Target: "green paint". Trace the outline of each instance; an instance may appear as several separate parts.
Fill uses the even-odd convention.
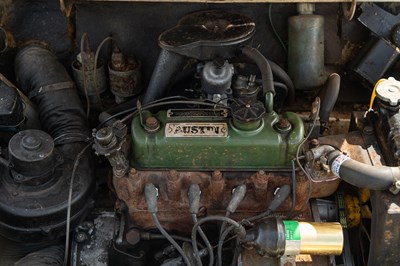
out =
[[[285,234],[286,240],[301,240],[300,232],[299,223],[298,221],[294,221],[284,220],[283,222],[285,226]]]
[[[292,123],[292,129],[288,135],[279,134],[274,128],[274,124],[278,121],[279,117],[275,112],[266,115],[257,129],[251,130],[235,127],[229,118],[218,118],[214,117],[200,118],[176,117],[168,118],[164,110],[155,115],[161,123],[161,128],[157,133],[149,134],[145,131],[140,123],[139,117],[135,117],[132,122],[132,139],[133,153],[132,166],[139,168],[165,168],[210,170],[215,169],[246,169],[251,170],[263,168],[274,169],[289,169],[291,160],[295,157],[297,148],[304,136],[304,124],[296,114],[288,112],[282,115]],[[217,122],[226,122],[228,126],[228,137],[189,137],[171,138],[165,136],[165,127],[167,123],[179,123],[200,122],[212,123]],[[143,121],[150,113],[143,113]]]

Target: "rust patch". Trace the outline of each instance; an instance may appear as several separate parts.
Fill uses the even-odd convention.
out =
[[[336,62],[336,64],[341,65],[345,65],[353,59],[358,53],[362,46],[359,44],[353,43],[349,41],[348,40],[341,51],[341,55],[340,59]]]
[[[226,171],[222,172],[217,170],[211,172],[167,171],[146,171],[131,169],[129,174],[125,177],[121,178],[114,177],[114,185],[119,198],[127,204],[130,220],[144,230],[154,228],[152,218],[148,212],[144,194],[144,184],[153,183],[158,189],[158,218],[166,230],[172,230],[184,234],[190,234],[193,225],[189,211],[188,192],[189,186],[194,183],[198,183],[202,192],[200,205],[204,215],[225,215],[225,209],[229,202],[232,191],[236,186],[243,184],[247,185],[247,194],[231,218],[239,220],[253,216],[258,213],[265,211],[272,199],[275,189],[285,184],[291,185],[291,172],[269,172],[265,171],[251,172],[234,172]],[[337,188],[340,180],[334,179],[313,181],[311,197],[325,197],[331,195]],[[298,174],[296,180],[296,201],[295,210],[299,212],[307,200],[309,184],[306,176]],[[279,209],[277,213],[285,213],[290,211],[292,206],[292,200],[290,195]],[[308,217],[307,213],[301,213],[301,217]]]

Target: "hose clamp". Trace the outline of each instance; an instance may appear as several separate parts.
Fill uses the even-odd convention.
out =
[[[74,83],[71,81],[66,81],[64,82],[63,82],[42,86],[33,90],[29,93],[29,98],[31,99],[35,97],[40,94],[46,93],[52,91],[62,90],[66,89],[70,89],[74,87]]]
[[[399,193],[400,191],[400,168],[396,167],[398,168],[394,168],[398,171],[394,172],[394,170],[392,167],[393,175],[392,173],[393,179],[393,184],[389,189],[390,192],[395,195]]]
[[[340,177],[339,172],[340,174],[340,168],[343,163],[350,158],[347,154],[343,153],[341,154],[335,158],[331,165],[331,169],[333,174],[338,177]]]

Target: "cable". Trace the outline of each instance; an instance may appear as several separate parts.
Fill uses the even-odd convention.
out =
[[[151,213],[151,218],[152,216],[153,221],[160,232],[175,248],[180,254],[185,264],[188,266],[192,265],[190,262],[190,261],[187,256],[183,250],[179,245],[165,230],[160,223],[156,214],[157,213]]]
[[[287,48],[283,41],[276,30],[272,20],[272,3],[270,3],[268,9],[268,17],[270,26],[273,31],[274,34],[277,39],[281,45],[286,55],[288,53]]]
[[[194,254],[197,257],[199,253],[197,245],[197,231],[200,225],[207,222],[212,221],[224,221],[234,226],[233,228],[237,230],[238,230],[239,238],[243,238],[244,237],[246,233],[244,227],[239,223],[232,219],[222,216],[209,216],[199,220],[198,222],[194,224],[191,235],[193,248]]]
[[[178,235],[174,235],[170,234],[170,236],[174,239],[178,241],[187,242],[191,243],[192,242],[190,238],[185,237]],[[166,239],[164,235],[160,234],[149,234],[149,236],[148,240],[164,240]],[[199,242],[198,246],[202,249],[206,247],[200,243]],[[146,238],[143,240],[147,240]]]
[[[159,102],[163,99],[159,99],[161,100],[158,100],[142,106],[141,109],[144,110],[151,108],[165,105],[180,104],[194,104],[213,107],[215,108],[217,107],[215,103],[210,103],[194,100],[179,100],[173,101]],[[124,122],[128,120],[137,114],[137,107],[133,107],[117,113],[109,117],[101,123],[99,125],[97,128],[101,127],[106,123],[114,118],[125,114],[130,113],[132,113],[128,115],[121,119],[121,122]],[[231,109],[226,106],[222,105],[218,105],[219,108],[227,109]]]
[[[291,217],[295,209],[296,199],[296,180],[295,167],[295,163],[293,159],[291,162],[292,172],[291,171],[292,182],[292,205],[290,211],[288,215],[289,219]]]
[[[96,76],[97,64],[99,53],[103,45],[108,41],[112,40],[112,37],[106,37],[99,45],[96,51],[94,59],[94,60],[93,79],[96,96],[97,97],[101,107],[101,99],[98,90],[97,78]]]
[[[170,101],[157,103],[149,104],[145,105],[141,107],[141,110],[145,110],[156,107],[161,106],[167,105],[184,104],[188,104],[201,105],[206,106],[215,107],[215,104],[213,103],[209,103],[200,101],[192,100],[177,100],[175,101]],[[124,122],[133,117],[136,115],[137,115],[138,111],[136,109],[136,111],[129,115],[121,119],[121,122]],[[218,106],[221,108],[229,109],[231,108],[222,105]]]
[[[228,235],[234,228],[233,226],[229,226],[225,231],[224,230],[220,236],[217,247],[217,266],[222,266],[222,249],[224,242],[225,239]]]
[[[103,126],[111,120],[118,116],[135,111],[137,109],[136,105],[135,107],[129,108],[126,109],[121,111],[117,111],[116,113],[111,115],[112,114],[106,113],[110,111],[102,112],[105,113],[108,115],[106,119],[100,123],[97,127],[97,129],[101,128]],[[168,97],[162,98],[161,99],[151,102],[152,103],[160,102],[170,100],[177,99],[181,99],[188,100],[189,98],[182,96],[172,96]],[[128,104],[127,103],[130,101],[122,103],[122,105]],[[135,104],[137,103],[133,103],[131,104]]]
[[[82,149],[76,157],[71,175],[68,198],[67,209],[66,230],[65,252],[64,257],[64,265],[67,265],[68,256],[69,250],[69,241],[70,221],[72,199],[73,185],[76,172],[78,166],[81,158],[82,156],[88,148],[92,146],[93,142],[94,141],[91,141]]]
[[[158,189],[151,183],[147,183],[144,190],[147,207],[148,211],[151,215],[153,221],[156,226],[162,235],[172,244],[182,257],[183,260],[185,264],[189,266],[191,265],[190,261],[188,257],[183,250],[179,245],[168,233],[162,226],[159,221],[157,216],[158,208],[157,203],[158,193]]]
[[[88,44],[88,35],[86,32],[82,34],[80,45],[82,71],[83,80],[83,84],[85,95],[87,105],[86,116],[89,117],[90,109],[90,102],[87,90],[87,86],[85,74],[85,59],[83,55],[84,47],[84,41],[86,40]]]
[[[296,152],[296,161],[300,169],[306,176],[308,180],[308,194],[306,199],[299,210],[300,211],[302,211],[308,203],[310,199],[312,191],[312,179],[310,175],[304,168],[301,164],[299,160],[300,158],[299,159],[300,150],[311,135],[315,127],[317,120],[319,116],[320,106],[320,99],[318,96],[315,100],[316,104],[317,104],[316,111],[313,121],[312,125],[307,135],[299,145]]]
[[[221,237],[224,231],[226,224],[226,222],[224,221],[221,226],[220,229],[219,237]],[[224,218],[225,217],[229,218],[231,213],[228,211],[227,210],[225,214]]]
[[[214,262],[214,255],[213,248],[210,243],[208,239],[203,230],[199,227],[198,231],[206,246],[209,254],[209,266],[213,266]],[[199,265],[202,265],[199,252],[195,256],[196,260]],[[197,215],[193,214],[192,215],[192,219],[195,225],[198,222],[197,217]],[[201,247],[200,244],[199,246]]]
[[[275,211],[287,198],[290,193],[290,186],[288,185],[283,185],[275,194],[266,211],[263,212],[257,215],[241,221],[240,224],[244,224],[246,223],[248,224],[259,219],[265,218]],[[227,236],[234,228],[233,226],[230,226],[223,232],[218,242],[217,249],[217,259],[218,265],[222,265],[222,248],[224,243],[226,242],[225,239]],[[232,237],[235,238],[236,236]]]

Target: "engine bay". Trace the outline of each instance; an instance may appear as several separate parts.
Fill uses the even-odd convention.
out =
[[[17,1],[4,1],[0,8],[0,227],[0,265],[218,265],[395,265],[399,263],[400,183],[400,90],[399,45],[400,5],[396,3],[204,3],[200,2],[154,3],[107,1]]]

